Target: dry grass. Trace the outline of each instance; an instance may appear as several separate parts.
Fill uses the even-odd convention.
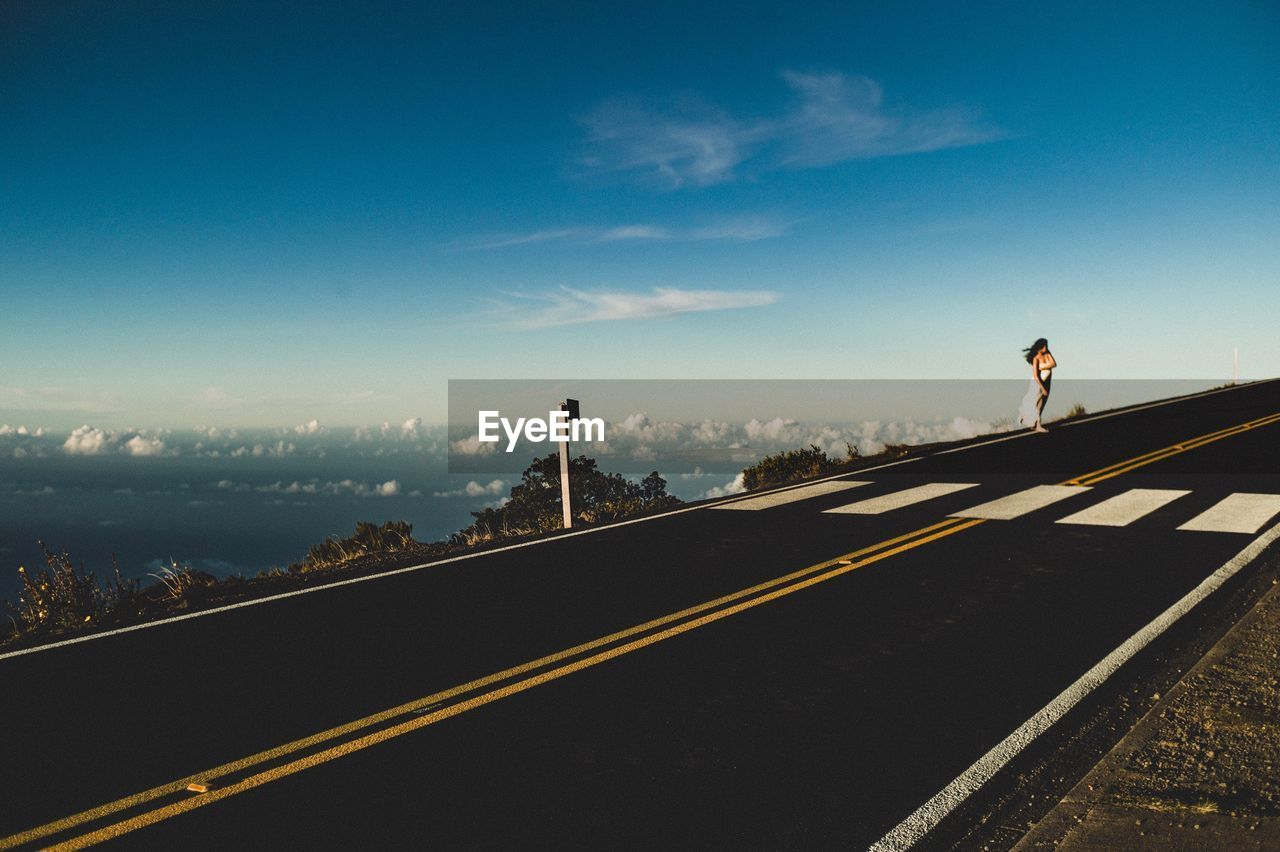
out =
[[[112,577],[104,588],[100,586],[93,572],[86,571],[83,564],[76,566],[67,552],[53,552],[41,540],[40,545],[46,565],[31,572],[24,566],[18,567],[20,586],[17,604],[7,604],[14,636],[59,634],[103,621],[114,612],[132,607],[137,595],[137,582],[123,580],[114,556]]]
[[[419,544],[412,538],[412,525],[401,520],[380,525],[368,522],[358,522],[354,536],[343,538],[334,536],[310,548],[307,557],[301,562],[289,566],[289,572],[297,574],[320,570],[328,570],[346,565],[371,554],[403,552]]]

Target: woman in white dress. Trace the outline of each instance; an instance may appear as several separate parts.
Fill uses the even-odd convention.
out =
[[[1044,433],[1048,431],[1041,423],[1041,417],[1050,392],[1052,370],[1058,365],[1049,350],[1047,339],[1041,338],[1024,351],[1024,356],[1032,368],[1032,380],[1019,411],[1019,423],[1025,426],[1031,426],[1034,431]]]

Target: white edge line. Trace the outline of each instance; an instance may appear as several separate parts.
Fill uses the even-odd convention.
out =
[[[1252,542],[1183,597],[1114,650],[936,794],[870,847],[871,852],[896,852],[909,849],[1033,741],[1131,658],[1234,575],[1252,562],[1272,543],[1280,537],[1280,522]]]
[[[1054,428],[1064,428],[1158,407],[1243,388],[1272,381],[1272,379],[1238,384],[1233,386],[1216,388],[1166,400],[1122,408],[1117,410],[1079,418],[1059,425]],[[990,440],[937,452],[931,455],[942,455],[1030,436],[1035,434],[1029,427],[1019,429],[1015,433]]]
[[[778,493],[818,483],[910,463],[935,456],[957,452],[1036,434],[1029,430],[987,441],[923,455],[771,489],[765,489],[644,517],[544,538],[456,556],[374,574],[263,597],[224,606],[110,630],[0,654],[0,661],[25,655],[202,617],[359,583],[386,578],[427,568],[487,555],[614,529],[773,493]],[[1240,389],[1277,380],[1269,379],[1213,389],[1195,394],[1087,417],[1064,425],[1068,426],[1160,406],[1174,404],[1203,396]]]
[[[447,564],[593,533],[604,532],[626,526],[707,508],[714,505],[786,491],[852,475],[882,469],[920,460],[923,456],[899,460],[876,466],[773,489],[756,491],[745,495],[734,495],[712,503],[702,503],[654,515],[619,522],[605,526],[579,530],[552,537],[517,543],[482,551],[464,554],[360,577],[347,579],[181,615],[115,629],[0,654],[0,661],[25,655],[202,617],[322,591],[385,578]]]

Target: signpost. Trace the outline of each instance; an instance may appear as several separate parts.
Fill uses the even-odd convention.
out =
[[[560,410],[568,413],[562,436],[564,440],[559,447],[560,477],[562,495],[563,527],[571,530],[573,514],[572,510],[569,469],[569,439],[571,432],[571,423],[580,418],[580,408],[579,401],[575,399],[567,399],[560,404]]]

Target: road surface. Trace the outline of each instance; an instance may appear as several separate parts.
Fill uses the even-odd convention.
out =
[[[975,763],[1069,693],[1075,682],[1245,550],[1260,551],[1280,516],[1280,381],[1273,380],[1077,422],[1038,436],[1021,433],[788,489],[709,502],[660,516],[33,652],[1,656],[0,846],[112,843],[123,848],[511,847],[902,847],[924,834],[955,802],[938,794],[974,774]]]

